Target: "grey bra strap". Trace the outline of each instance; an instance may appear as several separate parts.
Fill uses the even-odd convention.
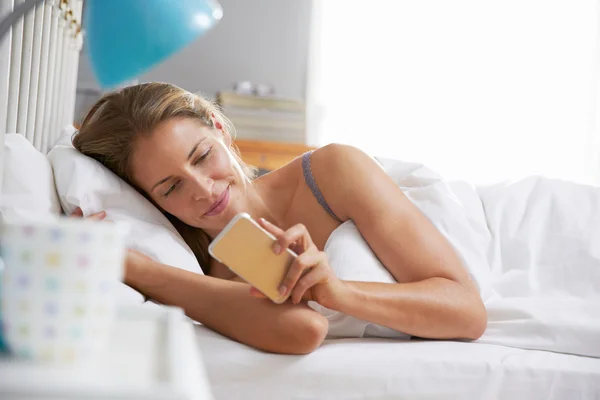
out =
[[[305,179],[306,182],[315,197],[321,206],[336,220],[341,223],[342,221],[335,214],[331,209],[327,203],[318,187],[311,170],[310,162],[312,151],[310,151],[303,154],[302,159],[302,166]]]

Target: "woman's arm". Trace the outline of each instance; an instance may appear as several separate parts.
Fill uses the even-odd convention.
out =
[[[327,332],[327,322],[325,318],[305,305],[294,305],[290,303],[278,305],[268,300],[252,297],[249,292],[249,287],[246,283],[235,282],[197,274],[158,263],[138,253],[130,251],[127,258],[125,282],[146,295],[162,303],[181,307],[189,317],[226,336],[259,349],[270,352],[292,354],[307,354],[320,346]]]
[[[282,284],[282,294],[290,293],[293,303],[297,304],[302,300],[317,302],[327,308],[415,336],[439,339],[461,338],[466,339],[477,339],[482,335],[486,325],[486,312],[476,289],[470,281],[462,283],[441,277],[433,277],[410,283],[391,283],[342,281],[337,278],[330,267],[325,253],[317,249],[304,225],[297,225],[285,231],[262,219],[258,222],[276,237],[281,248],[291,247],[299,256],[293,262],[287,275]],[[253,288],[252,294],[259,297],[264,296]]]
[[[477,293],[467,289],[457,282],[444,278],[434,277],[417,282],[392,284],[386,283],[345,281],[347,288],[343,299],[337,305],[332,305],[332,309],[414,336],[436,339],[477,339],[482,335],[486,327],[486,312]]]
[[[416,336],[432,338],[461,338],[476,339],[482,335],[487,325],[486,311],[477,289],[451,245],[437,229],[404,194],[376,162],[360,150],[345,145],[328,145],[312,153],[311,167],[318,185],[336,215],[343,220],[352,219],[376,255],[400,284],[391,284],[356,282],[345,282],[341,286],[338,279],[314,268],[320,266],[323,271],[328,269],[322,255],[307,256],[284,281],[284,287],[291,288],[299,284],[293,299],[318,297],[317,301],[326,307]],[[280,247],[286,247],[308,233],[294,232],[290,228],[290,238],[280,238]],[[301,272],[306,269],[314,269],[299,281]]]

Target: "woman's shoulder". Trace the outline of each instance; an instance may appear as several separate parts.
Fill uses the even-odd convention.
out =
[[[363,151],[356,147],[344,144],[332,143],[307,152],[295,158],[286,164],[258,178],[258,179],[270,184],[300,185],[304,183],[307,174],[311,174],[318,181],[324,180],[328,181],[342,178],[354,168],[359,168],[366,163],[370,163],[374,160]]]
[[[364,197],[363,191],[370,187],[380,187],[382,175],[382,168],[373,157],[357,147],[343,144],[331,144],[314,151],[311,156],[310,167],[312,179],[323,197],[338,218],[343,221],[351,217],[351,209],[357,197]]]
[[[354,146],[336,143],[332,143],[319,148],[312,152],[310,166],[314,175],[329,176],[333,179],[337,179],[349,174],[351,175],[353,170],[367,167],[373,164],[374,159],[364,151]]]

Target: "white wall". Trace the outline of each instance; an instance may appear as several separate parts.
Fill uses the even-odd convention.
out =
[[[200,92],[210,98],[219,90],[231,89],[236,81],[247,80],[257,83],[266,83],[274,85],[277,94],[291,97],[304,98],[306,89],[306,74],[312,0],[219,0],[224,12],[223,18],[213,29],[167,61],[140,77],[140,81],[163,81],[172,83],[194,92]],[[76,109],[76,119],[90,104],[89,89],[97,88],[84,51],[80,65],[78,82],[79,94]]]
[[[219,0],[225,12],[223,18],[216,27],[184,50],[142,77],[141,80],[167,81],[193,91],[201,91],[211,96],[217,91],[229,88],[238,80],[248,80],[254,82],[272,83],[280,95],[304,98],[305,92],[311,0]]]
[[[360,0],[344,0],[345,12],[340,14],[340,2],[325,0],[314,2],[316,39],[311,47],[314,54],[309,92],[312,102],[318,106],[319,116],[310,120],[312,144],[321,145],[331,142],[349,143],[375,155],[422,163],[451,179],[465,179],[472,183],[489,183],[536,174],[600,185],[600,18],[599,0],[508,0],[502,1],[452,0],[391,1],[387,0],[370,0],[369,5],[377,17],[364,20],[360,31],[354,23],[364,16]],[[367,93],[366,101],[375,101],[373,118],[348,118],[349,111],[358,109],[356,97],[347,93]]]

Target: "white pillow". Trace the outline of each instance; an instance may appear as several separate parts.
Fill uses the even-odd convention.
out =
[[[0,199],[0,222],[7,223],[21,221],[41,222],[57,220],[61,214],[61,205],[57,193],[51,164],[47,157],[38,151],[34,147],[24,136],[17,134],[5,134],[2,189]],[[117,301],[121,303],[143,303],[143,296],[134,290],[125,285],[119,285],[116,293]]]
[[[54,177],[60,201],[65,212],[70,215],[76,207],[80,207],[85,217],[101,211],[106,211],[108,220],[127,222],[131,228],[127,244],[129,248],[137,250],[161,263],[198,273],[202,273],[199,263],[191,250],[168,219],[152,204],[133,188],[97,161],[78,152],[72,145],[70,139],[75,130],[72,126],[63,135],[48,155],[54,171]]]
[[[52,168],[46,156],[37,150],[22,134],[6,134],[4,143],[3,172],[0,202],[0,221],[5,223],[20,221],[44,221],[57,219],[61,211],[60,203],[57,195],[52,173]]]

